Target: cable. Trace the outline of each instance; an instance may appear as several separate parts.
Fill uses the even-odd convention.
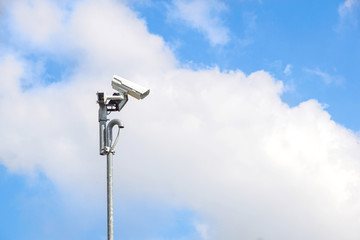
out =
[[[111,147],[111,152],[113,152],[116,145],[118,141],[120,133],[120,128],[118,125],[118,132],[115,140],[113,145]]]

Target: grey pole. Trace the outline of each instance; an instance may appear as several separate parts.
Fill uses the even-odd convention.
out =
[[[106,135],[106,141],[107,163],[107,210],[108,236],[108,240],[113,240],[113,155],[115,152],[113,148],[114,148],[112,141],[113,140],[112,131],[113,128],[116,124],[119,128],[120,132],[120,128],[124,128],[124,126],[122,122],[118,119],[112,119],[108,124],[106,130],[107,128]],[[116,140],[115,143],[116,145]]]
[[[108,240],[113,240],[113,155],[111,151],[107,154],[107,226]]]
[[[103,93],[97,93],[98,98],[99,110],[98,114],[99,128],[99,135],[100,155],[107,155],[107,219],[107,240],[113,240],[113,156],[115,152],[114,150],[119,134],[115,142],[116,143],[112,143],[112,130],[115,125],[119,126],[119,130],[124,127],[122,122],[118,119],[113,119],[107,124],[108,119],[107,116],[109,112],[115,110],[119,111],[128,100],[127,96],[120,96],[116,95],[114,96],[108,97]],[[114,99],[116,100],[112,102],[110,100],[107,104],[107,98]]]
[[[107,117],[107,109],[105,99],[105,94],[103,93],[97,93],[98,99],[99,109],[98,113],[99,129],[99,147],[100,155],[106,155],[105,149],[106,141],[106,124],[108,120]]]
[[[105,104],[98,104],[100,105],[99,112],[99,135],[100,143],[99,141],[100,151],[100,155],[104,155],[106,154],[105,150],[106,138],[106,122],[108,121],[107,116],[107,112]]]
[[[120,111],[128,101],[128,94],[137,99],[143,99],[149,94],[150,90],[118,76],[113,76],[112,85],[113,89],[119,91],[111,96],[107,96],[104,92],[97,92],[97,102],[99,105],[98,119],[99,123],[99,139],[100,155],[107,155],[107,232],[108,240],[113,240],[113,162],[114,148],[118,140],[120,129],[124,127],[121,121],[117,119],[113,119],[107,124],[108,119],[107,115],[114,111]],[[120,128],[114,144],[112,142],[112,128],[116,125]]]

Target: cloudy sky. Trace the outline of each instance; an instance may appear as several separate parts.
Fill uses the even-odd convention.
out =
[[[194,240],[320,240],[356,240],[360,239],[360,100],[360,25],[360,0],[277,1],[263,0],[180,0],[166,1],[144,0],[125,1],[115,0],[0,0],[0,239],[58,239],[106,240],[106,158],[98,154],[97,91],[113,92],[110,83],[114,73],[151,88],[150,96],[143,100],[131,99],[120,113],[112,113],[109,117],[122,119],[124,125],[114,158],[114,239],[143,240],[187,239]]]

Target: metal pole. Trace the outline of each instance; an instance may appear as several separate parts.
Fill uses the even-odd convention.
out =
[[[108,124],[106,128],[107,129],[106,134],[106,145],[105,149],[107,153],[107,212],[108,234],[108,240],[113,240],[113,158],[114,150],[112,144],[113,139],[112,130],[115,125],[119,126],[119,130],[124,127],[123,123],[118,119],[112,119]],[[115,143],[116,145],[116,140]]]
[[[108,240],[113,240],[113,156],[112,152],[109,152],[107,155],[107,224]]]
[[[107,117],[107,110],[106,105],[104,101],[104,93],[97,93],[98,99],[99,109],[98,113],[99,129],[99,147],[100,155],[104,155],[107,154],[105,150],[106,142],[106,124],[108,120]]]
[[[119,92],[112,95],[114,96],[106,96],[104,92],[97,92],[97,102],[99,105],[98,119],[99,123],[99,147],[100,155],[107,155],[107,230],[108,240],[113,240],[113,160],[114,148],[119,137],[120,129],[124,127],[121,121],[117,119],[113,119],[107,125],[107,115],[113,111],[120,111],[124,106],[128,100],[128,94],[138,99],[143,99],[148,95],[150,90],[117,76],[113,76],[112,87]],[[112,129],[116,124],[120,128],[113,147],[112,144]]]

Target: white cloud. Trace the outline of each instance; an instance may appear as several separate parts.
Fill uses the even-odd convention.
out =
[[[292,65],[291,64],[287,64],[283,72],[284,72],[285,76],[286,74],[287,76],[292,74]]]
[[[359,0],[346,0],[339,6],[338,10],[339,14],[341,17],[345,17],[350,13],[352,12],[355,7],[359,4]]]
[[[198,30],[204,34],[208,39],[213,46],[218,45],[224,45],[230,41],[229,32],[228,28],[224,26],[220,15],[227,9],[225,5],[221,2],[217,0],[206,1],[204,0],[175,0],[169,12],[169,16],[174,19],[179,19],[185,22],[189,26]]]
[[[206,225],[197,225],[197,229],[204,239],[265,239],[352,240],[359,239],[359,188],[360,178],[358,161],[360,154],[359,138],[355,134],[334,122],[320,104],[312,99],[292,108],[282,102],[280,96],[283,90],[282,83],[272,78],[268,73],[261,71],[246,75],[239,70],[221,72],[217,68],[194,71],[177,67],[176,60],[162,39],[148,33],[143,20],[139,20],[130,10],[116,1],[82,1],[75,4],[67,22],[62,22],[57,34],[61,47],[44,42],[52,48],[47,51],[60,51],[79,61],[79,65],[70,77],[52,85],[21,91],[20,84],[25,76],[27,61],[15,56],[2,56],[0,62],[1,79],[0,100],[1,129],[0,161],[12,171],[29,172],[36,170],[43,171],[63,192],[87,200],[82,204],[97,204],[104,191],[105,170],[104,157],[98,156],[98,137],[96,91],[106,90],[111,93],[110,84],[111,76],[115,73],[152,88],[149,97],[141,101],[131,99],[120,114],[111,114],[112,118],[120,117],[125,123],[114,160],[115,189],[119,195],[128,199],[135,196],[176,206],[187,206],[205,219]]]
[[[21,36],[25,38],[32,43],[36,44],[43,44],[49,41],[49,38],[53,37],[54,33],[58,31],[61,26],[62,12],[55,5],[52,1],[31,0],[26,0],[24,1],[14,1],[11,12],[13,21],[11,23],[13,28],[17,30],[17,33]]]
[[[360,5],[360,1],[358,0],[347,0],[338,6],[338,12],[340,19],[340,21],[337,27],[338,30],[343,27],[349,25],[357,25],[358,21],[358,17],[359,15],[356,9],[358,9]]]
[[[196,229],[200,235],[201,237],[201,239],[205,240],[209,239],[209,235],[208,230],[209,232],[209,226],[206,224],[198,222],[195,222],[195,225]]]
[[[340,76],[336,75],[332,75],[326,72],[320,70],[319,68],[311,69],[306,68],[305,71],[309,73],[317,76],[320,77],[323,82],[328,85],[330,84],[334,84],[339,85],[343,83],[344,82],[344,78]]]

